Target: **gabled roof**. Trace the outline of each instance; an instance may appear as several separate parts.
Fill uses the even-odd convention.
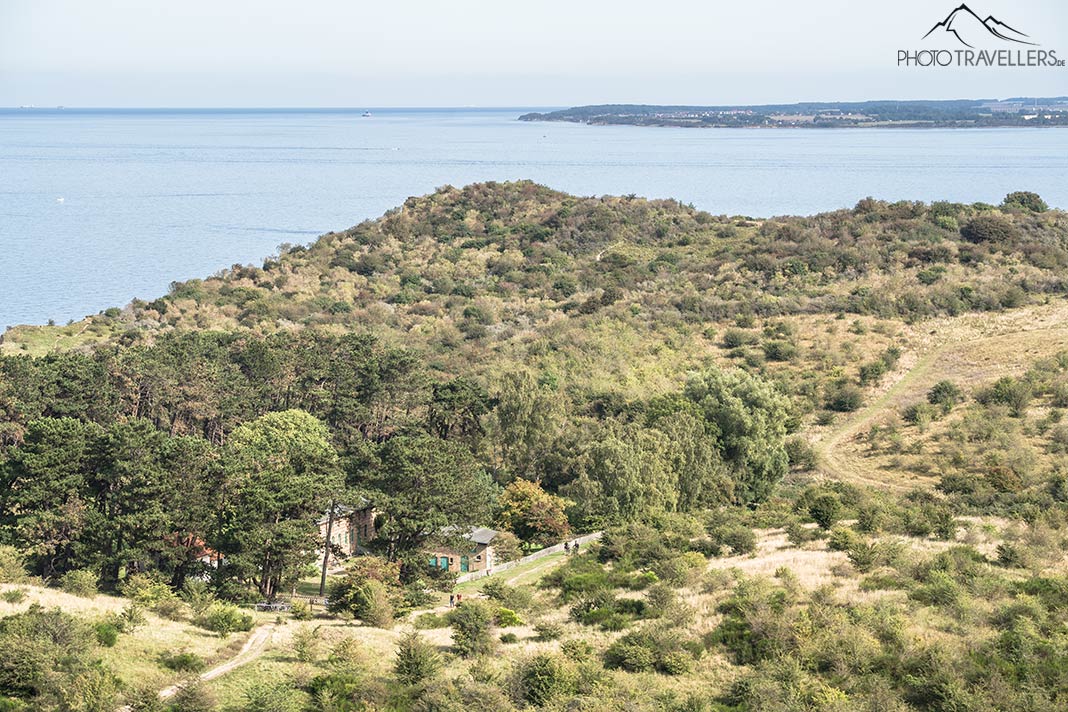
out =
[[[468,530],[462,537],[477,544],[487,545],[490,544],[499,532],[487,527],[476,527]],[[441,533],[445,535],[452,535],[456,534],[460,531],[458,527],[454,526],[449,526],[442,529]]]

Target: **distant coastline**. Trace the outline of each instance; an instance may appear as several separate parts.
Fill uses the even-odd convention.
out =
[[[543,113],[533,112],[521,115],[518,120],[584,123],[592,125],[617,125],[698,128],[974,128],[1001,127],[1068,127],[1068,97],[1057,97],[1021,97],[1002,100],[966,99],[962,100],[928,101],[807,102],[791,104],[764,105],[679,106],[622,104],[583,106]]]

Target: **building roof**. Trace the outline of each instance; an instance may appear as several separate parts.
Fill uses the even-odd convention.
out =
[[[487,545],[490,544],[499,532],[487,527],[475,527],[468,530],[462,537],[477,544]],[[445,535],[452,535],[458,533],[459,528],[455,526],[449,526],[442,529],[441,533]]]
[[[342,504],[338,504],[334,506],[333,517],[336,520],[344,518],[352,514],[357,511],[361,511],[373,507],[372,503],[364,497],[360,497],[355,503],[355,507]],[[327,523],[330,518],[330,511],[327,509],[317,523],[321,525]]]

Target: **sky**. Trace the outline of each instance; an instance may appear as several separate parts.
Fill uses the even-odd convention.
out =
[[[804,2],[685,0],[545,0],[522,2],[503,0],[182,0],[0,0],[0,106],[137,107],[264,107],[559,106],[604,103],[736,104],[879,99],[991,98],[1068,95],[1068,68],[905,68],[896,66],[897,50],[935,48],[946,41],[921,41],[922,35],[960,3],[925,0],[811,0]],[[979,16],[992,15],[1031,36],[1039,45],[1068,60],[1068,3],[1060,0],[967,0]]]

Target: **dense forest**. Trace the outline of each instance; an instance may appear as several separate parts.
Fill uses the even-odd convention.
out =
[[[519,182],[446,188],[308,246],[285,246],[260,267],[239,266],[67,326],[21,327],[6,332],[0,362],[0,584],[9,615],[0,619],[0,709],[112,710],[120,700],[139,710],[163,709],[107,664],[112,646],[133,645],[144,614],[224,634],[264,623],[236,605],[288,597],[322,562],[318,518],[336,504],[373,502],[379,536],[330,583],[331,610],[320,618],[294,606],[292,647],[234,710],[486,709],[877,710],[1065,709],[1068,705],[1068,582],[1063,573],[1068,515],[1068,362],[1059,319],[1068,283],[1068,217],[1029,192],[1010,193],[1000,205],[862,201],[853,208],[809,217],[714,216],[675,202],[625,197],[582,198]],[[427,550],[474,526],[496,526],[508,559],[584,532],[605,531],[604,540],[544,571],[536,586],[490,579],[472,600],[443,615],[432,610],[435,593],[454,590],[454,576],[427,567]],[[27,585],[77,595],[120,594],[133,602],[121,615],[88,621],[20,601]],[[330,638],[355,617],[366,631],[424,630],[388,640],[388,669],[353,652],[354,640]],[[214,709],[193,686],[171,709]],[[441,647],[426,642],[444,627],[452,631]],[[193,654],[167,649],[164,666]],[[330,644],[329,657],[307,651]]]

